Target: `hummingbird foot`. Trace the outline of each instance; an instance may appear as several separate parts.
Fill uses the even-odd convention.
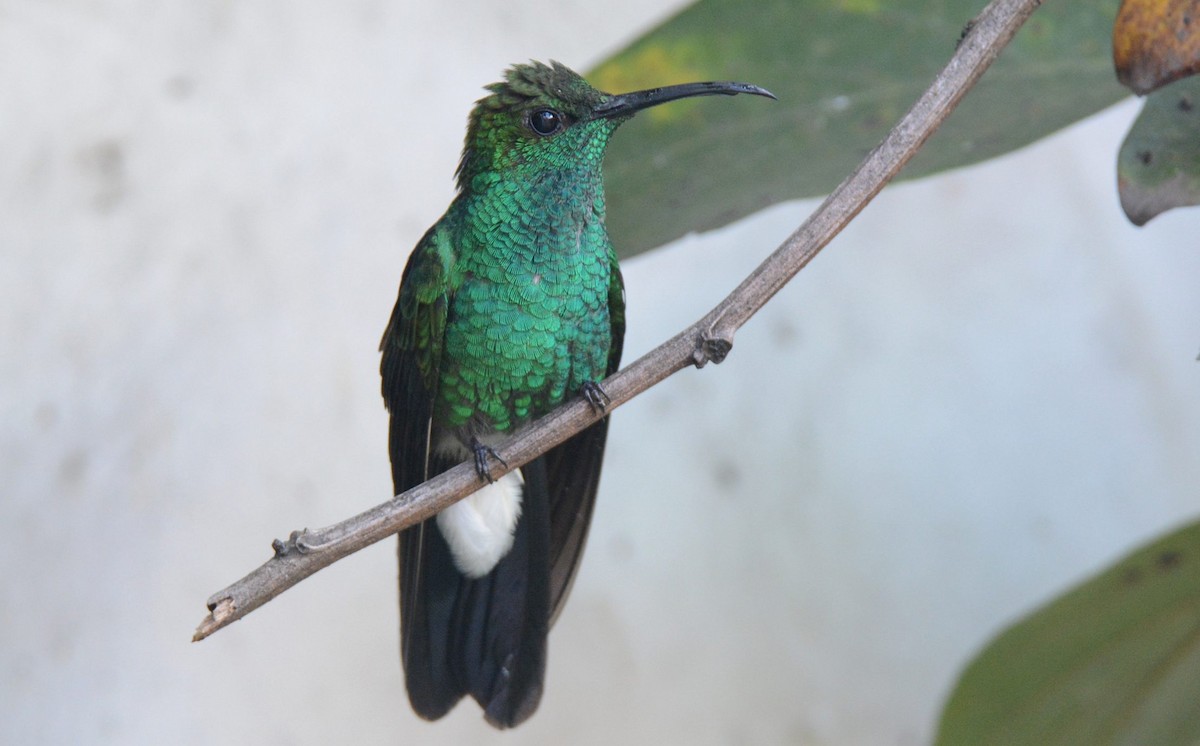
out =
[[[581,394],[596,413],[606,413],[607,407],[611,402],[611,398],[604,391],[597,382],[587,381],[581,386]]]
[[[473,437],[470,446],[474,456],[474,463],[475,469],[479,477],[490,484],[496,481],[491,475],[488,463],[489,457],[493,458],[503,466],[508,467],[507,463],[492,447],[485,444]]]

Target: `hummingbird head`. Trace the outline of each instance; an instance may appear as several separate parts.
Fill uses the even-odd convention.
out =
[[[464,149],[456,174],[460,191],[469,189],[476,177],[486,174],[498,174],[519,168],[537,170],[575,168],[594,169],[598,171],[610,137],[617,127],[641,109],[684,97],[746,93],[776,98],[771,93],[759,87],[743,83],[717,82],[692,83],[614,95],[597,90],[576,73],[559,62],[512,65],[502,80],[486,87],[491,93],[477,102],[471,113]]]

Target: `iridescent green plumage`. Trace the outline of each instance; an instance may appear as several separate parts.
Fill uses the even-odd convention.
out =
[[[443,217],[425,234],[408,261],[394,311],[381,345],[384,399],[391,414],[390,451],[397,494],[473,455],[481,477],[490,481],[487,460],[497,439],[582,392],[598,407],[604,399],[596,384],[618,367],[624,330],[624,295],[617,260],[605,229],[601,164],[611,133],[638,109],[684,96],[767,92],[742,83],[699,83],[614,96],[598,91],[561,64],[515,65],[473,109],[457,177],[459,193]],[[400,537],[402,652],[410,700],[422,717],[439,718],[465,694],[472,694],[496,727],[514,726],[534,712],[541,695],[547,631],[566,597],[582,551],[596,491],[607,430],[606,418],[522,468],[520,480],[511,474]]]
[[[413,278],[414,319],[430,333],[415,348],[427,351],[421,367],[426,386],[437,393],[433,420],[440,426],[454,431],[462,442],[493,432],[505,432],[551,409],[586,383],[605,377],[612,340],[609,298],[622,308],[620,277],[603,221],[604,207],[600,167],[605,147],[619,119],[582,120],[602,96],[563,66],[516,66],[474,110],[458,175],[460,193],[445,215],[423,239],[412,259],[421,276]],[[555,137],[541,137],[528,130],[520,113],[547,107],[576,122]]]

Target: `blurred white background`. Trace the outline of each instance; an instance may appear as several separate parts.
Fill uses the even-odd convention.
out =
[[[0,479],[0,628],[0,741],[13,744],[488,743],[497,740],[469,701],[437,725],[418,721],[407,708],[399,666],[393,541],[333,566],[203,644],[189,642],[207,596],[259,564],[292,528],[326,525],[387,498],[390,487],[376,351],[408,250],[448,204],[468,107],[510,62],[554,58],[583,70],[680,5],[661,1],[466,3],[0,0]],[[1200,447],[1200,211],[1174,212],[1136,230],[1122,218],[1114,191],[1113,154],[1137,107],[1130,101],[1016,155],[943,177],[889,189],[746,329],[726,364],[682,373],[617,412],[588,557],[552,640],[548,690],[537,717],[505,739],[508,744],[921,744],[931,737],[940,705],[961,666],[994,632],[1136,544],[1199,513]],[[803,219],[815,203],[795,203],[627,262],[628,362],[699,316]]]

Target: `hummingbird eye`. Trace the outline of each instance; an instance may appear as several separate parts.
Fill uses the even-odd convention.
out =
[[[534,111],[528,116],[529,127],[537,134],[543,136],[547,136],[555,134],[564,128],[563,117],[557,112],[551,109],[542,108]]]

